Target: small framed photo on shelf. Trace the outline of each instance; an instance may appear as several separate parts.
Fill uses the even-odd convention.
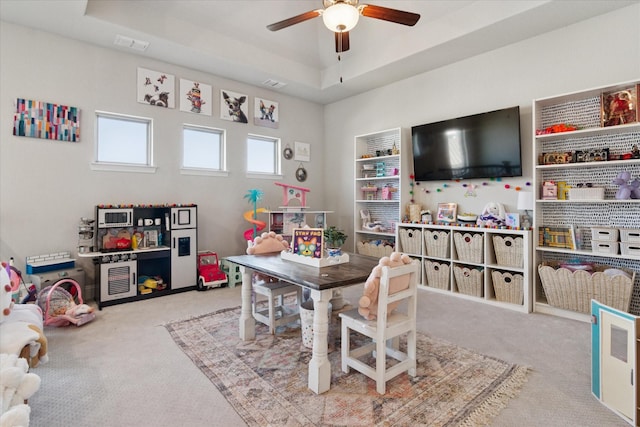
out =
[[[602,93],[601,103],[602,119],[602,123],[603,127],[620,125],[637,122],[638,118],[637,104],[638,98],[638,84],[621,90]]]
[[[562,249],[576,250],[576,245],[575,232],[573,226],[544,226],[539,228],[539,246]]]
[[[457,213],[457,203],[439,203],[437,211],[437,218],[436,216],[438,222],[455,222]]]
[[[520,217],[519,213],[515,212],[517,213],[507,213],[506,212],[505,219],[506,226],[515,228],[519,228],[520,226]]]

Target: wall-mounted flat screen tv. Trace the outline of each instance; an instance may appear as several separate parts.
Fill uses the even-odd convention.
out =
[[[459,179],[512,177],[522,176],[519,106],[421,125],[412,127],[412,138],[414,173],[416,181],[429,181]]]

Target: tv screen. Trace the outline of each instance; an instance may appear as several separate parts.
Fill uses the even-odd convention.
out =
[[[522,176],[519,106],[412,127],[412,143],[415,181],[425,181]]]

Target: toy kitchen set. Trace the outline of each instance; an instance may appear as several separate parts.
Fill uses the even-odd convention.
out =
[[[96,205],[96,218],[94,228],[95,243],[93,252],[79,253],[79,257],[91,257],[96,268],[96,301],[100,309],[105,306],[165,295],[177,292],[195,289],[197,282],[197,205],[166,205]]]

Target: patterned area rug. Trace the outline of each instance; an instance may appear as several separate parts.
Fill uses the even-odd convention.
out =
[[[235,307],[194,318],[172,322],[165,326],[176,343],[203,373],[210,379],[249,426],[471,426],[487,425],[519,391],[526,379],[528,369],[470,351],[419,333],[417,346],[418,362],[417,376],[413,379],[405,373],[388,382],[386,395],[378,395],[374,381],[353,370],[348,374],[343,373],[340,366],[339,331],[334,325],[331,332],[334,350],[329,353],[332,369],[331,390],[318,396],[307,388],[307,368],[312,352],[302,345],[300,328],[281,328],[275,336],[270,335],[266,326],[256,323],[256,340],[244,342],[239,339],[238,324],[240,309]]]

